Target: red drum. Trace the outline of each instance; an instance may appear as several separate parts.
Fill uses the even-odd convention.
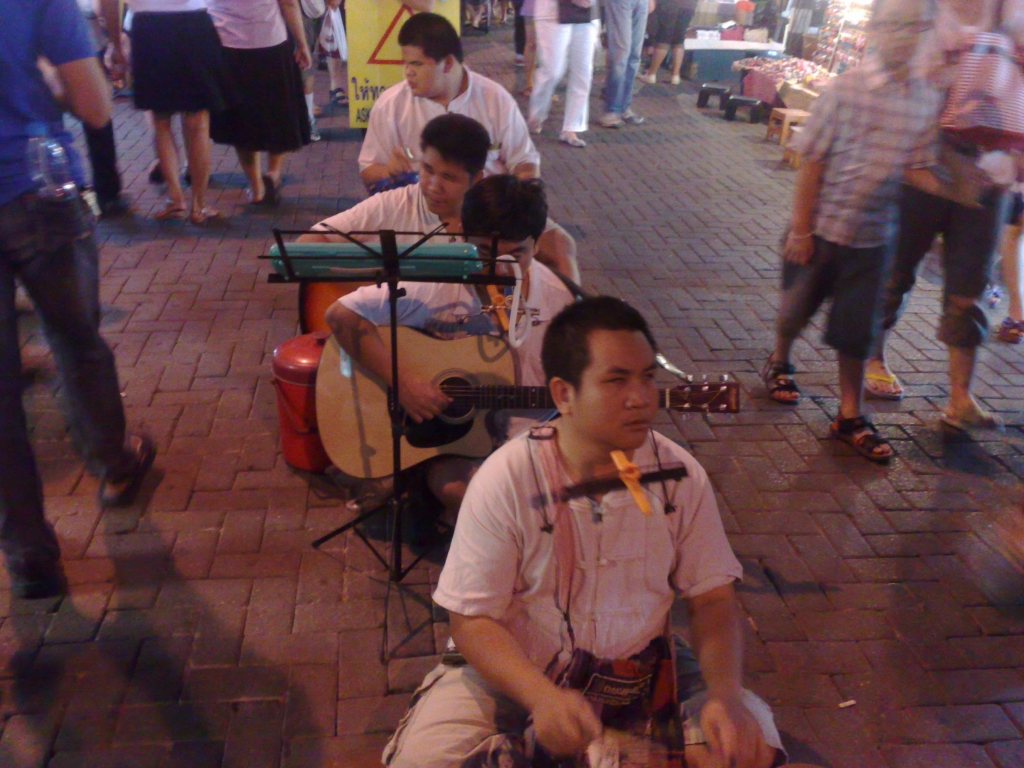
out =
[[[317,425],[315,388],[317,371],[325,342],[330,334],[318,332],[299,336],[284,342],[275,349],[272,358],[273,381],[276,389],[282,451],[286,462],[294,468],[322,474],[331,464],[320,438]]]

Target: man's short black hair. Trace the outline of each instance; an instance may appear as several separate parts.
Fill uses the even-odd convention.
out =
[[[418,46],[428,58],[439,62],[451,54],[460,64],[464,57],[462,46],[458,33],[449,21],[443,16],[433,13],[421,12],[413,15],[404,23],[399,32],[398,41],[400,46]]]
[[[446,161],[456,163],[466,170],[471,177],[482,171],[486,163],[491,141],[487,129],[477,121],[464,115],[453,113],[446,113],[430,120],[423,129],[421,136],[421,151],[432,146]]]
[[[535,240],[539,238],[546,226],[548,209],[543,185],[540,180],[534,179],[525,181],[509,174],[491,176],[476,183],[465,195],[461,213],[463,231],[476,235],[490,235],[497,233],[499,240],[519,242],[531,237]]]
[[[588,297],[567,306],[552,320],[545,334],[542,345],[542,362],[546,383],[556,376],[578,388],[584,371],[591,363],[589,337],[592,332],[600,330],[617,331],[633,331],[642,333],[654,350],[658,349],[647,322],[637,310],[620,299],[609,296]]]

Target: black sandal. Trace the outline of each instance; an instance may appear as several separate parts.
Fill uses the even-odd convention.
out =
[[[265,192],[263,197],[257,204],[269,207],[275,207],[279,205],[280,201],[280,195],[279,190],[272,177],[265,173],[262,177],[265,188]]]
[[[872,461],[879,463],[886,463],[895,454],[889,442],[877,434],[877,429],[864,415],[853,418],[837,418],[830,426],[830,431],[833,437],[849,445],[859,454]],[[884,449],[888,449],[889,453],[883,454],[878,452]]]
[[[136,434],[128,437],[128,448],[133,453],[134,465],[127,475],[116,479],[104,477],[100,479],[97,495],[100,508],[123,507],[132,505],[140,490],[143,482],[154,462],[156,454],[156,444],[147,434]]]
[[[778,403],[786,405],[797,405],[800,399],[800,390],[791,376],[795,373],[795,367],[790,363],[777,362],[770,357],[760,375],[765,384],[769,398]],[[784,393],[791,393],[796,396],[790,398],[778,396]]]

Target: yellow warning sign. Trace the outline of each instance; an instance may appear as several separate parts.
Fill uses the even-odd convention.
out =
[[[370,108],[383,91],[404,77],[398,37],[399,29],[414,11],[395,0],[346,0],[346,16],[349,51],[347,76],[350,102],[350,126],[365,128],[368,123]],[[439,0],[434,5],[433,11],[446,17],[456,29],[460,28],[458,0]]]
[[[403,65],[397,38],[398,29],[405,19],[412,16],[412,12],[408,7],[403,5],[398,10],[368,59],[368,64],[385,65]]]

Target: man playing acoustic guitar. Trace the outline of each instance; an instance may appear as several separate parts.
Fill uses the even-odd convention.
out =
[[[768,705],[742,686],[742,616],[733,585],[743,572],[727,541],[708,476],[691,455],[650,428],[661,404],[655,381],[655,348],[650,329],[637,311],[616,298],[596,297],[571,304],[550,322],[543,342],[542,361],[547,384],[561,417],[509,441],[486,460],[468,487],[434,601],[449,611],[454,645],[424,681],[382,758],[388,768],[524,768],[540,765],[535,744],[553,759],[588,756],[590,766],[638,762],[629,745],[644,754],[642,765],[682,765],[700,768],[768,768],[787,762]],[[696,655],[706,688],[673,693],[671,650],[666,634],[675,595],[685,600]],[[653,711],[673,723],[660,743],[641,734],[627,743],[622,711],[645,717]],[[646,484],[634,464],[662,469],[660,480]],[[658,743],[669,762],[653,760]],[[604,730],[609,723],[620,729],[616,735]]]
[[[497,175],[480,181],[465,194],[460,215],[465,232],[498,233],[499,255],[512,256],[520,277],[519,313],[511,318],[504,295],[489,295],[488,288],[446,283],[399,283],[406,293],[398,302],[398,324],[445,338],[474,335],[512,335],[519,386],[544,386],[540,357],[541,340],[547,324],[574,296],[560,278],[534,258],[536,245],[547,220],[547,205],[542,184],[538,180],[522,181],[511,175]],[[390,324],[387,286],[367,286],[339,299],[328,309],[326,319],[342,349],[355,361],[390,386],[392,357],[377,328]],[[418,423],[439,416],[451,401],[431,379],[439,371],[419,370],[403,362],[398,391],[399,401],[409,418]],[[467,483],[480,462],[445,456],[432,461],[427,471],[428,488],[453,515],[457,511]],[[518,411],[512,418],[499,411],[493,419],[492,439],[499,444],[544,413]],[[486,238],[470,238],[485,259],[490,256],[491,240]]]

